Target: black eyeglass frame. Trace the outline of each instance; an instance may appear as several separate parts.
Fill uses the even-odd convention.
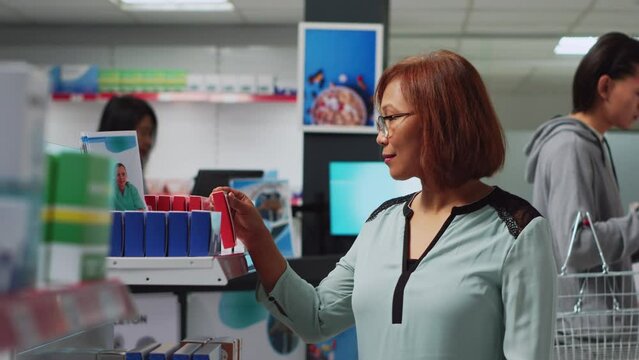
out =
[[[409,116],[414,115],[414,113],[408,112],[403,113],[391,114],[385,116],[379,115],[376,120],[376,125],[378,132],[381,132],[384,137],[388,137],[389,133],[389,126],[392,121]]]

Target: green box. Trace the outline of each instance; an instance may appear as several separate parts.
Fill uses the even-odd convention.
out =
[[[98,77],[99,91],[102,92],[116,92],[120,90],[120,71],[116,69],[100,69]]]
[[[87,207],[98,209],[111,209],[113,203],[114,181],[114,165],[111,159],[107,157],[93,154],[71,153],[61,153],[57,162],[57,173],[55,179],[55,186],[54,203],[58,206],[64,205],[69,206]]]
[[[187,83],[187,72],[183,70],[166,70],[165,73],[165,84],[166,90],[171,91],[182,91],[186,89]]]
[[[101,155],[66,152],[55,155],[48,155],[47,160],[47,177],[44,198],[47,205],[43,211],[43,218],[46,225],[41,259],[44,265],[43,278],[49,283],[73,283],[78,281],[95,280],[105,278],[105,259],[107,255],[111,223],[110,209],[112,208],[115,182],[114,175],[115,164],[110,158]]]

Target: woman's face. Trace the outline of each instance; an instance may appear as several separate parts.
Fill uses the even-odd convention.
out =
[[[409,115],[386,123],[389,128],[388,138],[379,131],[376,139],[377,143],[382,147],[382,154],[384,161],[389,168],[391,177],[397,180],[403,180],[420,176],[420,167],[422,132],[419,118],[415,115]],[[415,110],[406,102],[401,90],[401,83],[399,79],[394,79],[387,86],[383,94],[380,106],[381,115],[385,116],[402,113],[411,113]]]
[[[605,109],[611,126],[615,126],[624,129],[629,129],[632,125],[639,117],[639,67],[634,75],[611,81],[607,96],[604,102]]]
[[[145,164],[153,147],[155,139],[154,136],[154,131],[153,123],[150,116],[146,115],[142,119],[137,125],[135,129],[137,133],[138,143],[141,160],[142,164]]]
[[[118,166],[116,172],[116,182],[119,188],[123,189],[126,184],[127,180],[127,174],[126,169],[122,166]]]

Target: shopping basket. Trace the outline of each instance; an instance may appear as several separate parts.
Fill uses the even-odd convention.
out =
[[[558,277],[558,303],[554,354],[556,360],[620,360],[639,359],[639,309],[637,305],[637,293],[634,283],[635,271],[610,271],[609,266],[605,259],[600,242],[595,231],[589,212],[578,212],[572,230],[568,252]],[[601,271],[581,273],[569,273],[568,265],[577,236],[584,228],[590,229],[601,263]]]

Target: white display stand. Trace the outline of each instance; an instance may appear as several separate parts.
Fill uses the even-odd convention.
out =
[[[248,273],[248,266],[244,253],[238,253],[211,257],[111,257],[107,258],[107,269],[109,277],[116,278],[128,285],[185,285],[208,286],[225,286],[229,280]]]

